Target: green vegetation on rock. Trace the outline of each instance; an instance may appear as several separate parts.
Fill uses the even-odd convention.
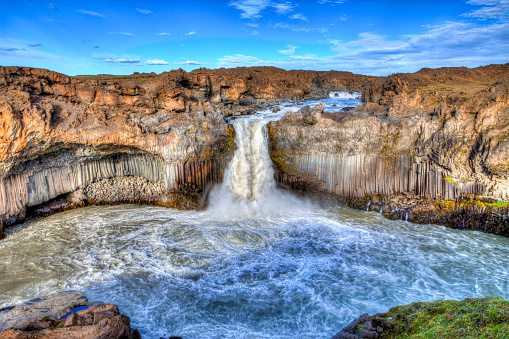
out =
[[[390,311],[378,316],[389,322],[393,327],[393,331],[385,331],[380,338],[457,338],[509,338],[509,301],[495,297],[485,298],[468,298],[462,301],[437,301],[428,303],[420,302],[402,306],[393,307]]]

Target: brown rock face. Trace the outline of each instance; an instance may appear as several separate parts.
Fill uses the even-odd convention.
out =
[[[232,151],[234,132],[224,121],[225,115],[245,114],[273,99],[301,99],[305,97],[326,95],[329,90],[358,88],[372,78],[344,72],[323,72],[287,71],[269,67],[210,70],[202,69],[189,73],[179,70],[160,74],[135,74],[131,76],[84,76],[70,77],[46,70],[21,67],[0,67],[0,225],[11,224],[24,219],[27,208],[38,215],[46,215],[69,208],[94,203],[142,202],[185,208],[198,208],[204,203],[203,197],[214,182],[220,181]],[[81,192],[81,198],[75,199],[75,191]]]
[[[211,183],[219,181],[232,149],[233,133],[224,120],[224,115],[208,103],[194,98],[192,90],[181,85],[186,73],[174,72],[145,81],[135,78],[120,82],[87,78],[72,78],[46,70],[12,67],[0,67],[0,75],[3,79],[0,90],[0,221],[11,224],[24,218],[26,207],[38,205],[57,198],[65,201],[65,195],[78,190],[95,193],[76,204],[69,202],[67,206],[53,202],[41,215],[86,203],[145,202],[180,207],[180,193],[195,196],[194,203],[187,202],[182,207],[198,208],[198,199]],[[103,185],[101,191],[86,188],[97,181],[119,178],[111,185]],[[117,191],[131,186],[131,192],[118,195]],[[141,192],[132,187],[133,182],[140,183]],[[185,172],[183,168],[192,168],[192,173]]]
[[[117,306],[112,304],[89,303],[83,292],[75,292],[69,291],[31,300],[19,305],[0,310],[0,339],[23,338],[109,338],[141,339],[139,331],[130,328],[130,318],[120,312]],[[64,319],[66,315],[77,307],[85,308],[69,315]]]
[[[509,197],[509,179],[508,175],[509,153],[506,149],[509,141],[509,64],[489,66],[471,70],[462,68],[456,69],[422,70],[414,74],[393,75],[385,79],[375,79],[363,88],[363,96],[367,103],[353,110],[337,113],[323,113],[318,107],[313,110],[287,114],[278,122],[270,123],[272,157],[278,167],[277,176],[280,183],[309,194],[319,191],[323,195],[341,200],[354,207],[381,211],[389,217],[427,223],[434,222],[460,228],[476,229],[509,236],[509,215],[505,202]],[[471,198],[478,202],[476,206],[466,204]],[[440,200],[453,202],[445,207],[440,205]]]

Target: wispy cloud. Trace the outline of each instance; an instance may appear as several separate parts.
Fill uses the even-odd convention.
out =
[[[8,47],[0,46],[0,50],[3,51],[9,52],[22,51],[27,51],[26,49],[13,47]]]
[[[165,32],[160,32],[162,33],[158,33],[155,35],[162,36],[167,36],[172,34]]]
[[[303,14],[297,13],[298,14],[294,14],[288,17],[291,19],[302,20],[307,22],[308,20]]]
[[[198,61],[194,61],[188,60],[184,62],[174,62],[174,64],[183,65],[203,65],[205,64]]]
[[[318,0],[317,2],[320,4],[342,4],[346,1],[330,0]]]
[[[81,10],[76,10],[76,12],[87,15],[100,17],[104,18],[106,17],[102,14],[97,12],[91,11],[80,9]]]
[[[130,36],[134,36],[134,34],[127,32],[107,32],[107,34],[120,35]]]
[[[297,32],[305,32],[303,33],[317,32],[322,34],[327,33],[328,29],[324,27],[304,28],[297,27],[284,23],[281,22],[274,25],[273,24],[273,28],[278,28],[291,30]]]
[[[197,33],[193,31],[190,32],[185,34],[187,36],[196,35]]]
[[[39,43],[29,43],[28,46],[31,47],[39,47],[44,46],[43,44]]]
[[[138,64],[142,61],[139,59],[125,59],[119,58],[121,59],[102,58],[98,58],[98,59],[102,59],[105,62],[109,63],[124,64]]]
[[[287,45],[288,49],[286,50],[278,50],[279,53],[286,55],[293,55],[296,51],[298,48],[298,47],[291,45]]]
[[[229,5],[241,11],[241,18],[246,19],[255,19],[261,17],[261,12],[266,9],[270,9],[274,10],[277,14],[287,14],[293,11],[294,5],[290,2],[279,2],[268,0],[233,0],[235,1],[230,1]]]
[[[250,34],[250,35],[254,36],[258,36],[261,34],[256,30],[252,30]]]
[[[235,54],[231,55],[228,55],[218,59],[218,66],[221,67],[233,67],[244,66],[242,65],[248,66],[257,65],[264,62],[262,60],[256,57],[252,56],[248,56],[241,54]]]
[[[55,10],[59,9],[52,3],[50,3],[46,6],[51,9]]]
[[[148,9],[142,9],[136,8],[137,11],[143,14],[146,14],[147,15],[152,13],[152,11]]]
[[[246,23],[246,25],[254,28],[258,27],[258,24],[254,23]]]
[[[294,6],[287,2],[288,3],[272,3],[271,6],[275,9],[277,13],[282,14],[286,14],[292,11]]]
[[[437,25],[427,26],[422,34],[407,35],[394,38],[369,32],[359,33],[356,39],[347,41],[329,40],[331,51],[335,54],[321,58],[311,54],[295,55],[297,48],[289,44],[288,49],[279,51],[290,57],[285,60],[263,60],[256,57],[239,54],[228,55],[218,59],[217,67],[260,66],[273,66],[288,69],[305,69],[311,67],[316,70],[342,70],[371,75],[386,75],[398,72],[409,72],[416,71],[423,67],[451,67],[460,66],[475,67],[492,63],[507,63],[509,60],[506,52],[509,48],[509,23],[503,22],[498,22],[487,25],[483,25],[473,22],[448,22]]]
[[[169,63],[164,60],[156,59],[152,59],[154,60],[147,60],[145,63],[145,64],[150,65],[168,65]]]
[[[463,16],[484,19],[497,19],[507,21],[509,21],[509,0],[469,0],[467,3],[471,5],[484,6],[481,8],[467,13]]]

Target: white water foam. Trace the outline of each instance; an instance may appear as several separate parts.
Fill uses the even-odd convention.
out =
[[[332,91],[330,92],[329,93],[329,98],[334,99],[358,99],[360,95],[360,94],[356,92],[340,91]]]

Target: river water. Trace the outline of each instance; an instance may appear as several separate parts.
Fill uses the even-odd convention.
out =
[[[223,181],[211,194],[209,210],[200,212],[136,205],[89,207],[65,212],[42,219],[33,220],[7,230],[8,239],[0,242],[0,307],[57,291],[71,289],[84,290],[90,300],[101,300],[117,304],[122,312],[130,316],[132,326],[139,329],[144,338],[158,338],[173,335],[185,338],[293,338],[298,337],[329,338],[360,314],[387,311],[390,307],[417,301],[487,296],[509,297],[509,239],[489,234],[453,230],[443,227],[388,220],[376,213],[358,211],[340,207],[324,208],[276,188],[268,154],[264,125],[270,120],[277,120],[283,113],[266,112],[234,120],[237,150]],[[341,92],[342,96],[323,100],[327,109],[332,110],[359,103],[351,96]],[[295,105],[282,110],[297,110]]]

